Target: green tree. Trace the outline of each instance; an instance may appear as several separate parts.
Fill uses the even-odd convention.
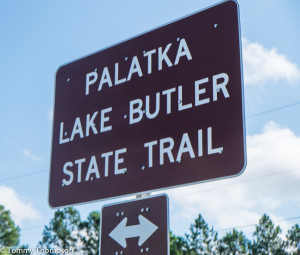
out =
[[[43,233],[43,238],[39,245],[40,248],[53,249],[72,249],[80,254],[93,255],[99,254],[99,242],[100,220],[100,213],[95,211],[90,213],[86,221],[81,221],[80,215],[78,211],[72,207],[67,207],[69,208],[60,209],[55,212],[54,217],[50,222],[49,226],[45,226]]]
[[[217,234],[213,229],[214,228],[209,228],[208,224],[206,222],[200,213],[198,217],[195,221],[190,227],[190,234],[186,234],[186,242],[185,242],[187,246],[185,247],[188,255],[208,255],[217,254],[217,245],[218,241]]]
[[[300,228],[298,224],[297,224],[293,226],[291,230],[288,231],[287,238],[287,243],[288,247],[290,250],[290,254],[293,255],[300,255]]]
[[[0,255],[10,255],[9,250],[9,248],[7,247],[0,247]]]
[[[279,226],[274,226],[274,225],[270,218],[265,213],[260,220],[258,225],[256,225],[256,229],[254,233],[253,232],[254,240],[252,246],[251,245],[252,254],[269,255],[283,255],[288,254],[285,250],[286,247],[286,243],[284,242],[280,236],[281,232],[281,230]]]
[[[49,249],[53,249],[57,248],[64,249],[73,249],[78,252],[77,245],[80,238],[79,234],[80,230],[79,226],[81,225],[80,215],[78,211],[72,207],[67,207],[69,208],[60,209],[55,212],[54,217],[50,222],[49,226],[45,226],[45,228],[42,235],[43,237],[41,242],[39,242],[39,247]]]
[[[251,243],[245,236],[242,231],[238,232],[237,230],[233,229],[232,232],[226,233],[226,235],[219,241],[218,250],[220,254],[227,255],[250,254],[249,253],[249,249],[251,245]]]
[[[170,233],[170,255],[187,255],[187,251],[186,247],[188,246],[185,239],[182,237],[177,236],[171,232]]]
[[[0,248],[17,246],[19,243],[20,233],[20,229],[15,224],[11,218],[9,210],[5,210],[4,206],[0,205]]]
[[[80,236],[82,243],[82,250],[86,251],[86,254],[91,255],[98,255],[99,253],[99,242],[100,222],[100,213],[96,211],[92,211],[89,215],[86,221],[85,221],[80,224]]]

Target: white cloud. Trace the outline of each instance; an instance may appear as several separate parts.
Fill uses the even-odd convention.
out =
[[[40,157],[34,154],[29,150],[25,148],[24,150],[23,148],[22,154],[27,158],[34,161],[39,162],[40,162],[44,160]]]
[[[11,212],[11,216],[14,221],[17,225],[22,225],[22,222],[28,220],[36,220],[41,218],[41,216],[39,212],[33,208],[33,206],[29,203],[23,202],[20,198],[18,194],[12,188],[4,186],[0,186],[0,204],[4,206],[5,210],[9,210]]]
[[[248,167],[250,167],[253,173],[256,174],[262,171],[270,173],[282,170],[287,170],[300,167],[300,137],[297,136],[288,128],[279,127],[275,122],[268,122],[263,129],[262,133],[257,135],[249,136],[247,141],[248,149],[248,160],[249,162]],[[292,174],[300,178],[300,171],[296,171]]]
[[[263,85],[268,81],[272,81],[285,80],[291,84],[292,84],[300,80],[300,70],[295,63],[290,62],[285,56],[277,52],[276,48],[268,49],[264,48],[261,44],[257,43],[250,42],[249,40],[243,38],[243,55],[245,79],[245,84],[250,85]]]
[[[261,133],[247,137],[247,144],[248,164],[244,173],[239,177],[225,180],[206,183],[173,190],[168,192],[171,198],[173,218],[171,222],[171,229],[179,230],[176,225],[186,221],[185,230],[187,232],[189,224],[201,213],[209,224],[214,226],[215,229],[221,229],[247,225],[252,224],[257,224],[260,217],[265,213],[271,216],[273,220],[299,216],[299,210],[297,210],[297,201],[299,204],[300,191],[299,187],[300,179],[300,137],[296,136],[290,129],[286,128],[280,127],[274,122],[269,122],[264,128]],[[276,225],[282,225],[286,231],[291,225],[291,222],[280,222]],[[248,234],[253,233],[254,227],[241,229]]]

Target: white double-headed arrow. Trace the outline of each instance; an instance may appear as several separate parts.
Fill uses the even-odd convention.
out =
[[[127,246],[126,238],[139,237],[138,245],[141,246],[158,228],[157,226],[140,214],[138,217],[139,221],[140,224],[131,226],[126,226],[127,222],[127,217],[124,218],[112,231],[109,235],[110,237],[118,243],[124,248],[128,247]]]

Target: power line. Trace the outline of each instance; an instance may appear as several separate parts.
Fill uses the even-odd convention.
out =
[[[248,224],[250,225],[237,226],[228,228],[218,229],[215,231],[220,232],[225,231],[229,231],[233,229],[239,229],[251,227],[258,225],[256,224]],[[295,216],[297,217],[293,217],[281,219],[272,221],[274,223],[286,221],[290,221],[298,219],[300,219],[300,216]],[[44,225],[36,225],[38,226],[34,226],[25,228],[21,228],[21,231],[31,230],[34,229],[46,226]]]
[[[276,108],[270,109],[265,111],[250,115],[246,116],[247,119],[255,117],[269,113],[281,110],[287,108],[298,105],[300,104],[300,101],[290,104],[281,106]]]
[[[46,172],[48,172],[48,169],[46,169],[44,170],[36,171],[21,175],[19,175],[3,179],[0,179],[0,182],[3,182],[17,179],[30,176]]]
[[[238,184],[250,182],[274,176],[286,173],[293,171],[300,170],[300,167],[295,167],[297,168],[292,168],[285,170],[272,173],[264,175],[249,179],[232,183],[227,184],[212,188],[205,189],[201,190],[198,191],[200,192],[207,192],[212,191],[230,186],[238,185]],[[199,196],[199,193],[189,192],[191,193],[186,193],[178,195],[174,195],[177,197],[188,196],[186,195],[193,196]]]
[[[246,228],[255,226],[258,224],[250,224],[248,225],[240,226],[229,228],[225,228],[216,230],[217,232],[226,231],[234,229]],[[300,216],[296,216],[296,217],[287,218],[278,220],[272,221],[274,223],[286,221],[292,221],[290,220],[300,219]]]

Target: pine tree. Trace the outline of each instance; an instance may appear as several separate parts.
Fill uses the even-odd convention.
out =
[[[232,232],[226,233],[226,235],[219,241],[218,250],[220,254],[227,255],[249,254],[249,249],[251,245],[251,243],[245,236],[242,231],[238,232],[237,230],[233,229]]]
[[[82,249],[84,252],[85,250],[87,255],[98,255],[99,253],[99,242],[100,222],[100,213],[96,211],[90,213],[86,221],[85,221],[80,224],[80,236],[82,243]]]
[[[297,224],[293,226],[291,230],[288,231],[287,238],[287,244],[290,250],[290,254],[293,255],[300,255],[300,228],[298,224]]]
[[[20,229],[15,224],[11,218],[9,210],[5,210],[4,206],[0,205],[0,248],[5,247],[10,247],[17,246],[19,243],[20,233]]]
[[[190,234],[186,234],[186,246],[187,254],[190,255],[210,255],[217,254],[217,240],[218,242],[217,233],[212,229],[214,228],[210,228],[200,213],[198,217],[195,221],[190,227]]]
[[[274,225],[270,218],[265,213],[260,220],[258,225],[256,225],[256,229],[253,235],[255,239],[254,238],[253,244],[251,248],[252,250],[252,254],[269,255],[283,255],[288,254],[285,250],[286,243],[284,242],[280,236],[281,232],[282,232],[279,226],[274,226]]]
[[[171,232],[170,233],[170,255],[188,255],[186,247],[188,246],[185,239],[182,237],[177,236]]]
[[[43,233],[43,238],[41,242],[39,242],[39,247],[49,249],[73,249],[77,251],[77,246],[80,239],[79,232],[80,231],[79,227],[81,222],[80,215],[78,211],[72,207],[67,207],[69,208],[60,209],[55,212],[54,217],[50,222],[49,226],[45,226]]]

